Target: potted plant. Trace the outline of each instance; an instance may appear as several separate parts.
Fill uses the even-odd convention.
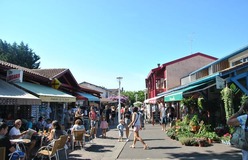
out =
[[[191,146],[192,144],[192,142],[193,138],[191,137],[179,137],[178,139],[180,140],[178,141],[182,143],[180,144],[187,146]]]
[[[196,138],[197,143],[198,141],[198,146],[200,147],[204,147],[208,145],[208,143],[206,139],[207,138],[199,137],[201,138]]]
[[[194,132],[196,132],[199,128],[199,119],[197,114],[195,114],[190,121],[189,126],[190,124],[191,129],[190,130]]]
[[[222,143],[224,144],[231,145],[230,143],[231,135],[230,133],[225,133],[227,134],[224,134],[221,138]]]

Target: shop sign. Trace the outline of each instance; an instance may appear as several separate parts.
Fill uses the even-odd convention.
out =
[[[74,97],[64,97],[50,96],[39,96],[39,98],[40,98],[42,102],[76,102],[76,98]]]
[[[218,76],[216,76],[216,89],[223,89],[225,86],[225,80]]]
[[[7,71],[7,82],[14,82],[14,83],[18,82],[22,82],[23,80],[23,72],[24,71],[15,69],[11,69]]]

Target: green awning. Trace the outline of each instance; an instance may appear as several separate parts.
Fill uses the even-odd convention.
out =
[[[76,97],[73,96],[60,91],[52,88],[50,87],[45,86],[37,84],[25,82],[21,82],[23,83],[15,83],[15,84],[23,89],[24,89],[36,95],[40,98],[42,102],[76,102]]]
[[[191,90],[200,86],[204,85],[206,83],[201,83],[203,84],[199,84],[186,87],[180,90],[175,91],[168,94],[164,96],[164,100],[165,102],[176,101],[181,101],[183,98],[183,93],[187,91]]]

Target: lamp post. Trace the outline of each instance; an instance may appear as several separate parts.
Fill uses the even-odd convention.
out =
[[[117,77],[117,79],[119,83],[118,96],[118,123],[121,119],[121,111],[120,113],[121,109],[120,98],[120,94],[121,80],[124,78],[122,77]]]
[[[138,94],[135,94],[135,99],[137,103],[137,100]]]

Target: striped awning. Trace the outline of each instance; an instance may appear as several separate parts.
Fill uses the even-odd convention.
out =
[[[24,91],[25,90],[20,89],[13,85],[9,83],[2,80],[0,80],[0,105],[39,105],[41,104],[41,100],[37,97],[29,93]]]
[[[15,84],[23,89],[24,89],[31,93],[36,95],[40,98],[42,102],[76,102],[76,97],[73,96],[55,89],[53,89],[53,88],[41,85],[27,82],[23,82],[21,83],[15,83]]]

